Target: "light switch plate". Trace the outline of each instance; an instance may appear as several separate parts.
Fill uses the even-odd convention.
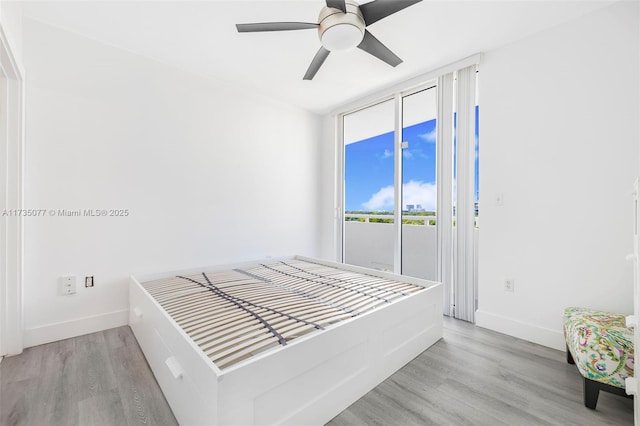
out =
[[[59,295],[70,295],[76,293],[76,275],[66,275],[59,278]]]

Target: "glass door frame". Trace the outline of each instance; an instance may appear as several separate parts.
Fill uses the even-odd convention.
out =
[[[434,87],[438,91],[437,80],[431,80],[406,90],[400,91],[388,96],[382,97],[376,100],[337,114],[336,119],[337,162],[336,187],[338,205],[336,209],[336,233],[339,237],[337,241],[337,252],[339,261],[344,263],[345,257],[345,162],[344,117],[346,116],[387,101],[393,100],[394,104],[394,229],[394,240],[393,273],[402,274],[402,181],[403,177],[402,162],[403,110],[403,98]],[[445,189],[438,178],[436,182],[438,193]],[[442,207],[439,202],[436,206],[436,218],[438,218]],[[436,160],[436,175],[441,176],[438,172],[440,165]],[[437,227],[436,236],[441,228]]]

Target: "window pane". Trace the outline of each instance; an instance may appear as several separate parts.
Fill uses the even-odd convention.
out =
[[[436,168],[437,164],[436,117],[437,98],[435,86],[403,98],[403,125],[402,198],[402,274],[433,280],[437,278],[436,262],[437,258],[436,209],[437,191]]]
[[[393,99],[344,116],[344,168],[345,217],[344,230],[344,262],[351,264],[382,270],[393,270],[394,239],[393,228],[394,196],[394,108]]]

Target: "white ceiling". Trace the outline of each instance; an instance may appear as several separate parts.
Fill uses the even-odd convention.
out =
[[[27,16],[108,44],[175,66],[210,77],[234,87],[243,87],[317,113],[325,113],[345,103],[479,52],[488,51],[603,7],[614,2],[577,0],[561,1],[489,1],[425,0],[367,27],[375,36],[405,61],[395,69],[358,49],[346,52],[333,52],[312,81],[303,81],[302,77],[320,45],[316,30],[238,34],[235,28],[236,23],[283,21],[316,22],[318,13],[325,3],[321,0],[276,1],[271,0],[199,1],[182,0],[168,1],[49,1],[23,1],[23,12]]]

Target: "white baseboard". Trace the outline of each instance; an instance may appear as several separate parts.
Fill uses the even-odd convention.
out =
[[[523,322],[491,313],[478,310],[475,314],[476,325],[485,328],[515,337],[558,350],[565,351],[565,343],[564,336],[562,331],[554,330]]]
[[[28,328],[24,330],[24,347],[26,348],[79,336],[129,324],[128,323],[129,310],[127,309],[72,320],[44,325],[32,328]]]

